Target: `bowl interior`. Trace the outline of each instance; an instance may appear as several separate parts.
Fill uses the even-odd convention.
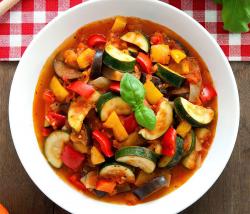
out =
[[[226,58],[218,45],[205,29],[186,14],[171,6],[160,1],[148,0],[93,0],[77,6],[69,10],[56,18],[41,31],[32,42],[24,54],[19,64],[14,77],[10,95],[9,110],[9,116],[12,135],[15,146],[20,159],[24,167],[36,185],[52,200],[65,209],[73,213],[79,213],[87,207],[89,211],[95,212],[100,207],[105,214],[111,209],[123,213],[136,209],[145,213],[151,213],[160,206],[168,213],[175,213],[181,211],[194,202],[206,192],[216,180],[224,168],[230,156],[234,146],[237,134],[239,119],[239,100],[237,88],[233,74],[229,64]],[[82,26],[88,23],[115,15],[134,16],[153,21],[166,26],[182,36],[188,43],[192,45],[201,56],[207,65],[214,81],[218,94],[218,118],[217,129],[213,144],[201,168],[182,186],[172,193],[154,201],[133,207],[122,205],[110,204],[96,201],[78,192],[62,181],[54,172],[50,167],[41,153],[36,138],[34,131],[32,115],[33,100],[37,81],[41,70],[48,57],[65,39]]]

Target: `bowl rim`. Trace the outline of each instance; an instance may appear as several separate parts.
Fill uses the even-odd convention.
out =
[[[235,115],[235,120],[236,124],[234,125],[235,131],[233,134],[232,139],[233,142],[230,146],[227,157],[224,157],[224,162],[223,167],[221,167],[217,174],[202,190],[199,194],[190,201],[179,206],[179,209],[176,209],[176,212],[179,212],[191,205],[204,195],[211,187],[215,182],[221,174],[229,160],[231,156],[236,140],[239,126],[240,112],[240,108],[239,97],[236,82],[230,65],[222,50],[213,37],[209,34],[207,30],[195,20],[187,14],[171,5],[159,1],[153,0],[142,0],[149,2],[153,4],[158,4],[164,7],[167,7],[175,12],[180,14],[190,21],[194,23],[211,41],[216,48],[220,55],[224,60],[225,65],[231,80],[234,93],[234,98],[236,110]],[[59,200],[53,196],[45,189],[40,187],[39,182],[34,178],[33,173],[29,171],[26,165],[20,150],[18,149],[16,137],[15,129],[15,123],[11,113],[14,111],[15,107],[13,106],[14,92],[13,86],[16,82],[17,77],[16,73],[20,71],[21,63],[22,59],[21,59],[16,69],[16,72],[13,79],[10,92],[9,101],[9,121],[11,133],[14,145],[20,160],[27,173],[31,179],[42,192],[49,198],[54,202],[66,210],[72,211],[70,206],[64,204]],[[56,17],[43,28],[34,38],[24,53],[22,58],[25,58],[32,48],[38,39],[43,36],[44,32],[45,32],[59,20],[63,17],[73,12],[79,8],[98,3],[98,2],[113,1],[111,0],[92,0],[90,1],[84,2],[69,9],[60,14]],[[144,203],[140,205],[145,205]],[[113,206],[116,204],[112,204]],[[137,1],[143,1],[139,0]]]

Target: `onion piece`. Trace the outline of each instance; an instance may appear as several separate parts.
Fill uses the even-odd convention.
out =
[[[96,88],[97,89],[108,89],[111,83],[112,82],[108,79],[104,77],[98,77],[98,78],[91,81],[88,83],[90,84]]]
[[[201,88],[201,80],[196,84],[194,84],[190,83],[190,88],[189,101],[192,102],[196,102],[198,99],[200,94]]]

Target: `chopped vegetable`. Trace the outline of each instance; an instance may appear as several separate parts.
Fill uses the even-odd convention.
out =
[[[176,147],[176,138],[177,134],[175,129],[172,127],[170,127],[164,135],[162,141],[162,154],[170,157],[173,157],[175,153]]]
[[[163,95],[155,86],[151,81],[146,81],[146,84],[145,82],[144,86],[146,93],[146,98],[149,103],[153,105],[154,104],[156,104],[162,99]]]
[[[48,122],[54,129],[61,128],[63,125],[64,127],[64,125],[66,121],[66,117],[63,115],[53,112],[48,112],[45,117],[46,117],[46,121],[48,121]]]
[[[95,165],[105,162],[105,159],[101,153],[98,149],[97,147],[93,146],[91,149],[91,153],[90,151],[91,157],[91,161],[93,165]]]
[[[120,93],[120,82],[112,82],[109,87],[109,88],[111,91]]]
[[[97,190],[109,193],[110,194],[112,194],[114,191],[116,186],[116,182],[115,182],[111,180],[103,179],[99,179],[96,184],[96,190]]]
[[[103,76],[110,80],[116,81],[120,81],[122,78],[124,73],[121,72],[117,70],[114,70],[108,67],[104,66],[103,67],[102,72]]]
[[[45,146],[44,151],[45,151],[45,155],[48,161],[52,166],[56,168],[60,168],[62,165],[62,163],[61,154],[63,150],[64,144],[70,140],[69,134],[65,132],[61,131],[54,131],[46,138],[45,142]]]
[[[86,157],[82,154],[73,149],[73,148],[70,144],[66,144],[68,145],[65,145],[61,155],[61,158],[65,166],[66,166],[76,171],[82,164],[85,158]]]
[[[93,62],[91,67],[90,78],[92,79],[102,76],[103,55],[103,50],[101,50],[97,49],[94,56]]]
[[[144,51],[147,52],[149,51],[150,45],[148,39],[140,32],[129,32],[127,33],[121,37],[122,40],[130,43],[135,45]]]
[[[138,167],[144,171],[148,173],[152,173],[154,170],[156,166],[157,156],[155,153],[148,149],[144,147],[136,146],[128,146],[130,147],[125,147],[120,149],[117,151],[116,152],[115,157],[116,161],[125,163],[129,165],[131,165],[135,167]]]
[[[87,99],[95,92],[95,88],[94,90],[93,86],[87,84],[83,82],[78,80],[79,81],[76,81],[70,84],[67,88],[72,91],[80,95],[85,99]]]
[[[89,37],[87,41],[88,46],[91,48],[98,47],[96,46],[104,45],[106,43],[106,39],[105,36],[104,36],[100,34],[94,34],[90,36]]]
[[[42,136],[46,137],[50,135],[53,131],[53,128],[49,127],[42,127],[42,131],[40,132],[42,132]]]
[[[97,89],[105,90],[109,88],[111,84],[111,81],[108,79],[102,76],[103,77],[98,77],[98,78],[93,80],[88,83],[93,86]]]
[[[192,127],[187,121],[183,120],[184,121],[181,121],[176,130],[177,134],[181,136],[183,138],[185,138],[188,133],[191,129]]]
[[[84,183],[85,188],[89,189],[93,190],[92,189],[96,188],[96,185],[98,178],[97,170],[96,172],[95,170],[93,171],[88,172],[85,176],[80,179],[82,180],[80,180],[83,185]]]
[[[80,181],[80,175],[78,174],[75,174],[71,175],[68,179],[72,185],[74,185],[77,189],[85,191],[86,189],[86,188]]]
[[[198,128],[194,130],[196,131],[195,132],[197,139],[198,137],[199,141],[203,142],[207,140],[208,140],[211,135],[211,131],[207,128]]]
[[[77,58],[77,62],[80,68],[83,69],[87,68],[92,62],[95,55],[95,51],[92,49],[88,48],[82,52]]]
[[[173,58],[176,63],[180,63],[182,60],[186,58],[186,54],[182,51],[178,49],[172,49],[170,53],[172,58]]]
[[[186,157],[182,160],[182,163],[186,168],[191,170],[195,168],[196,166],[196,161],[198,157],[198,152],[194,150],[193,152],[192,152]]]
[[[57,100],[61,102],[65,100],[65,99],[69,94],[69,93],[62,85],[56,76],[53,76],[53,77],[50,82],[50,88],[55,96]]]
[[[121,142],[117,142],[117,144],[116,148],[119,148],[117,149],[129,146],[139,146],[143,145],[144,141],[145,140],[141,137],[140,136],[138,133],[139,132],[134,131],[136,132],[131,133],[126,140]]]
[[[217,95],[217,93],[212,85],[208,85],[208,84],[204,86],[203,86],[201,91],[200,98],[202,102],[202,103],[206,103],[210,101],[216,97]]]
[[[125,29],[127,22],[126,18],[124,17],[119,16],[117,17],[116,18],[111,30],[113,32],[121,32]]]
[[[164,65],[165,65],[169,63],[170,57],[170,50],[168,45],[160,44],[156,45],[153,45],[151,46],[150,57],[153,63],[154,62],[160,63]]]
[[[55,96],[51,90],[45,90],[43,94],[43,98],[44,100],[47,104],[51,104],[55,102],[56,99]]]
[[[135,118],[134,114],[132,114],[128,116],[123,118],[123,125],[127,132],[129,134],[135,131],[138,126],[138,125]]]
[[[122,141],[128,138],[128,134],[126,130],[120,120],[115,111],[113,111],[109,116],[105,123],[102,125],[107,128],[111,128],[113,131],[115,137],[118,141]]]
[[[162,33],[156,32],[150,37],[150,42],[152,45],[156,45],[164,43],[164,38]]]
[[[169,102],[165,99],[159,104],[159,109],[156,116],[156,124],[154,130],[142,129],[138,133],[142,135],[142,137],[148,140],[153,140],[158,138],[164,134],[170,126],[173,120],[173,109]]]
[[[150,74],[151,72],[152,63],[148,55],[144,54],[145,53],[140,52],[137,56],[136,60],[141,67],[144,72]]]
[[[160,177],[155,178],[149,182],[140,187],[139,187],[133,191],[134,194],[139,197],[140,200],[142,200],[147,197],[154,193],[154,192],[158,191],[164,187],[165,185],[166,187],[167,182],[164,176],[160,176]]]
[[[110,141],[106,135],[97,130],[93,131],[92,135],[95,140],[99,143],[101,150],[105,156],[110,157],[112,157],[113,156],[112,145]]]
[[[152,180],[155,176],[155,173],[147,173],[142,170],[141,170],[138,175],[136,179],[135,184],[137,187],[141,186],[147,183]]]

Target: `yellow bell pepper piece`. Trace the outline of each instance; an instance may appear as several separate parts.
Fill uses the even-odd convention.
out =
[[[184,121],[181,121],[176,130],[177,134],[178,134],[182,137],[185,138],[189,131],[191,130],[192,126],[187,122],[183,120]]]
[[[128,134],[115,111],[113,111],[110,115],[106,121],[103,125],[107,128],[111,128],[113,131],[115,137],[118,141],[122,141],[127,139],[128,138]]]
[[[125,17],[121,17],[120,16],[116,17],[116,18],[111,30],[113,32],[120,32],[124,30],[126,26],[127,22],[126,18]]]
[[[94,146],[91,148],[90,154],[91,152],[91,160],[92,164],[96,165],[101,163],[105,162],[105,158],[104,157],[98,149]]]
[[[151,48],[150,53],[150,57],[152,61],[152,62],[156,62],[160,63],[164,65],[169,63],[170,57],[170,50],[168,45],[160,44],[158,45],[152,45]]]
[[[80,68],[83,69],[87,68],[92,62],[95,54],[95,51],[92,49],[88,48],[82,52],[77,58],[77,62]]]
[[[173,58],[176,63],[181,63],[179,62],[186,58],[186,54],[182,51],[178,49],[172,49],[170,53],[171,57]]]
[[[188,60],[183,60],[181,63],[182,68],[181,73],[182,74],[189,74],[190,70],[190,64]]]
[[[69,93],[62,85],[56,76],[53,76],[53,77],[50,82],[50,88],[56,97],[57,100],[61,102],[69,95]]]
[[[151,81],[146,81],[146,84],[145,82],[144,86],[146,93],[146,97],[147,101],[151,104],[155,104],[158,103],[163,96],[163,95],[155,86]]]

